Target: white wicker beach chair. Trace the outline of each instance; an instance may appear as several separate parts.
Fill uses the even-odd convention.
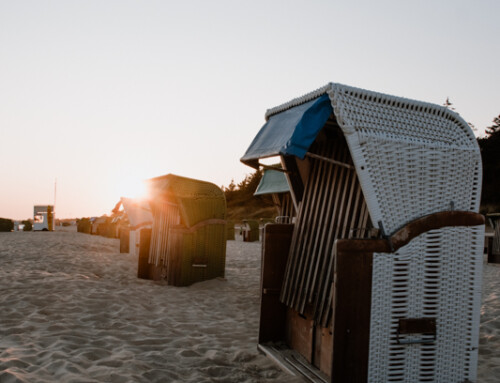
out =
[[[290,248],[282,258],[282,279],[276,283],[276,269],[273,274],[265,267],[278,267],[273,252],[280,253],[272,244],[272,225],[265,226],[271,231],[264,237],[260,348],[271,354],[278,348],[265,346],[270,341],[283,341],[334,382],[455,382],[476,381],[484,224],[484,217],[478,214],[482,178],[481,157],[475,137],[467,123],[456,113],[440,106],[377,93],[330,82],[323,88],[267,111],[265,124],[241,159],[247,165],[258,168],[260,158],[280,156],[298,213],[297,221],[288,238]],[[368,237],[377,228],[379,236],[376,240]]]

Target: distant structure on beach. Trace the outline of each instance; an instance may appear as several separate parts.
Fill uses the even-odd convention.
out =
[[[140,236],[142,229],[150,229],[152,225],[153,219],[151,208],[148,201],[144,200],[138,200],[122,197],[120,200],[119,204],[123,206],[125,216],[128,223],[127,227],[122,228],[120,236],[120,252],[132,254],[139,257]]]
[[[392,96],[330,82],[324,87],[267,111],[265,123],[240,161],[254,168],[267,167],[261,159],[280,161],[297,215],[293,224],[266,224],[263,241],[259,348],[291,372],[305,375],[313,382],[476,382],[484,234],[484,217],[478,213],[481,193],[482,162],[477,141],[469,125],[456,113],[441,106]]]
[[[145,279],[166,280],[169,285],[186,286],[201,281],[224,276],[225,270],[226,246],[226,201],[223,191],[217,186],[211,183],[170,174],[148,180],[150,192],[150,203],[153,221],[151,229],[141,229],[138,271],[138,276]]]
[[[55,227],[55,216],[54,205],[34,205],[34,218],[33,231],[53,231]]]

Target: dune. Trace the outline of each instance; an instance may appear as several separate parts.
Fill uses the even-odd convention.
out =
[[[58,231],[49,233],[29,232],[0,233],[0,382],[263,382],[303,382],[302,378],[289,376],[257,351],[260,265],[260,243],[245,243],[238,239],[227,243],[226,277],[199,283],[181,288],[137,278],[137,258],[128,254],[119,254],[119,240],[77,233],[74,228],[62,228]],[[500,265],[485,264],[478,378],[479,382],[498,382],[500,377]]]

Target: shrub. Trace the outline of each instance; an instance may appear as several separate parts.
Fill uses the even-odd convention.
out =
[[[21,222],[24,226],[23,231],[32,231],[33,227],[32,228],[32,224],[30,220],[25,220]]]
[[[0,232],[9,232],[13,230],[14,226],[14,222],[10,219],[0,218]]]

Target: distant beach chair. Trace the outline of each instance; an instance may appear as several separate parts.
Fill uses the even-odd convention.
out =
[[[89,218],[82,218],[78,220],[77,221],[77,232],[79,232],[89,234],[91,233],[91,223]]]
[[[97,235],[105,236],[107,232],[107,218],[106,216],[102,216],[100,217],[94,217],[90,219],[91,225],[91,230],[90,234]]]
[[[500,213],[495,213],[491,214],[488,214],[487,217],[494,231],[493,236],[489,238],[488,249],[488,263],[500,263]]]
[[[226,204],[224,194],[220,188],[211,183],[170,174],[148,180],[150,186],[153,221],[151,232],[148,261],[149,273],[140,272],[152,279],[165,279],[168,284],[176,286],[186,286],[196,282],[224,276],[225,270],[226,242]],[[141,244],[141,248],[145,248],[148,244]]]
[[[303,373],[312,381],[359,382],[475,381],[477,367],[484,228],[484,217],[478,213],[481,190],[481,157],[475,137],[467,123],[457,114],[441,106],[395,97],[338,84],[331,83],[322,88],[267,111],[265,123],[240,161],[254,168],[261,167],[260,159],[277,156],[283,166],[297,213],[295,224],[267,224],[263,241],[259,349],[279,362],[283,368],[298,374]]]
[[[122,197],[114,210],[118,210],[121,204],[123,207],[124,215],[122,219],[120,234],[120,252],[125,253],[129,253],[138,257],[141,235],[141,230],[147,228],[151,228],[153,220],[152,211],[148,200],[139,200]]]
[[[243,240],[245,242],[250,242],[259,241],[260,237],[259,232],[259,223],[257,220],[245,219],[243,221],[242,229],[241,227]]]

